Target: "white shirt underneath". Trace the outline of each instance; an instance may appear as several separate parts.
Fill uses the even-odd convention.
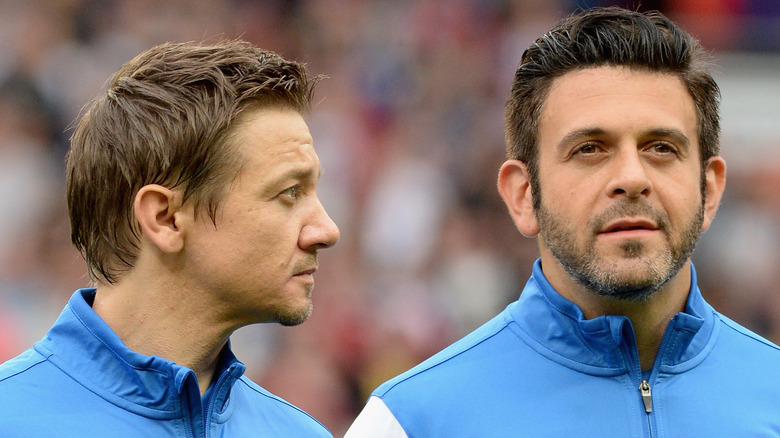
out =
[[[366,405],[345,434],[344,438],[409,438],[405,432],[400,424],[382,400],[382,399],[371,395]]]

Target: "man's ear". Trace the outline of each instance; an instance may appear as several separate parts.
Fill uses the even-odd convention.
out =
[[[508,160],[501,167],[499,172],[497,186],[500,194],[508,208],[510,214],[520,233],[527,237],[532,237],[537,235],[540,231],[533,205],[533,196],[527,168],[524,162],[517,160]]]
[[[151,184],[142,187],[135,196],[134,205],[134,212],[144,238],[152,243],[165,253],[174,253],[179,251],[183,248],[184,240],[184,234],[179,222],[182,204],[182,195],[180,191],[172,190],[157,184]]]
[[[709,159],[704,170],[705,184],[705,189],[704,220],[702,224],[702,232],[706,231],[710,226],[720,204],[725,187],[726,181],[726,164],[724,159],[719,156],[715,156]]]

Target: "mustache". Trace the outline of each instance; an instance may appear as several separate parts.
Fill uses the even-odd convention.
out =
[[[615,220],[628,217],[644,217],[652,220],[661,231],[666,232],[669,225],[670,220],[667,214],[657,210],[646,201],[642,199],[636,200],[623,200],[611,206],[601,213],[600,213],[589,221],[589,227],[597,232],[603,229],[606,224]]]
[[[299,273],[308,270],[312,268],[317,268],[319,265],[318,260],[318,256],[319,255],[315,254],[311,256],[297,262],[293,266],[293,273]]]

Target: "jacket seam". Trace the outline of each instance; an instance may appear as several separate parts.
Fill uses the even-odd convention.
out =
[[[732,320],[719,313],[716,313],[716,316],[720,322],[731,330],[742,336],[751,340],[759,344],[761,344],[775,351],[780,352],[780,346],[774,344],[770,341],[756,334],[748,333],[738,325]]]
[[[4,377],[0,378],[0,382],[3,382],[24,373],[35,367],[44,363],[49,360],[45,357],[41,357],[41,358],[30,364],[22,369],[16,371]],[[40,355],[40,352],[33,350],[38,354]]]
[[[237,379],[237,382],[240,382],[248,389],[259,395],[277,402],[287,406],[304,415],[314,421],[324,429],[327,431],[327,429],[320,421],[313,417],[308,413],[300,408],[281,398],[269,393],[267,393],[255,387],[256,384],[250,380],[245,376],[242,376]]]
[[[486,335],[466,348],[462,349],[423,368],[399,380],[389,387],[382,391],[381,395],[377,394],[381,397],[383,397],[393,390],[398,385],[410,379],[444,364],[452,360],[457,357],[462,355],[487,341],[507,329],[511,320],[507,321],[504,321],[498,329],[487,335]]]

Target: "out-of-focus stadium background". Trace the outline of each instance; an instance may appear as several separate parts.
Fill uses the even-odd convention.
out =
[[[383,380],[405,370],[490,318],[520,293],[536,255],[535,241],[521,237],[513,226],[495,189],[495,178],[503,157],[503,108],[514,70],[525,47],[556,21],[579,7],[613,4],[634,7],[634,1],[512,0],[0,0],[0,362],[19,353],[43,335],[75,289],[88,285],[84,263],[70,244],[64,193],[63,159],[70,133],[68,126],[119,66],[147,48],[166,41],[196,41],[239,36],[286,57],[307,62],[312,73],[330,76],[320,84],[310,126],[325,171],[320,192],[324,204],[343,232],[340,244],[322,255],[312,318],[300,327],[254,326],[236,332],[233,343],[253,379],[313,414],[339,436],[361,408],[370,390]],[[727,194],[712,229],[703,238],[695,258],[704,294],[719,310],[774,341],[780,341],[780,89],[780,0],[645,0],[639,9],[660,9],[697,36],[715,57],[714,71],[723,91],[723,153],[729,164]]]

